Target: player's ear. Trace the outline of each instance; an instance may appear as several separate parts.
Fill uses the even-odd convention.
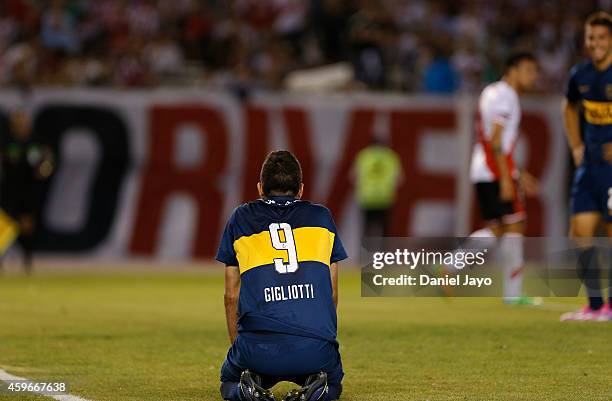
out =
[[[263,195],[265,195],[263,191],[263,187],[260,181],[259,183],[258,181],[257,186],[258,193],[261,198],[266,197]]]
[[[300,186],[300,190],[299,190],[297,195],[296,196],[297,199],[300,199],[302,197],[304,188],[304,184],[302,183]]]

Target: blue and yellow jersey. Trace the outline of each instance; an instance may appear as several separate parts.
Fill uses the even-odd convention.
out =
[[[267,331],[322,339],[332,342],[336,342],[337,326],[337,317],[332,295],[330,265],[347,257],[329,210],[323,206],[290,197],[272,197],[243,204],[234,210],[226,225],[216,259],[227,265],[238,266],[241,274],[241,284],[238,308],[239,317],[238,326],[239,332]]]
[[[603,162],[602,145],[607,142],[612,142],[612,65],[603,71],[597,70],[591,61],[576,65],[571,71],[566,92],[566,97],[570,103],[579,103],[581,112],[581,122],[583,141],[585,145],[585,163],[594,163],[598,164]]]

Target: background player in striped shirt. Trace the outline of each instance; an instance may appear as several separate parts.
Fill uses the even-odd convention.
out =
[[[488,238],[477,241],[482,244],[493,245],[499,241],[504,267],[504,300],[509,303],[532,303],[530,298],[522,297],[523,237],[526,216],[523,195],[523,189],[529,196],[538,192],[537,180],[526,172],[520,172],[516,165],[513,155],[518,139],[521,114],[519,94],[532,90],[538,75],[538,67],[534,56],[527,52],[519,52],[510,56],[506,62],[504,75],[502,79],[487,86],[481,94],[479,101],[479,117],[477,125],[477,137],[472,156],[470,176],[475,187],[478,204],[482,218],[486,221],[487,227],[473,233],[470,237]]]
[[[226,225],[216,259],[225,264],[225,303],[227,324],[232,345],[221,370],[221,395],[227,401],[270,401],[275,399],[269,389],[279,381],[291,381],[303,387],[299,390],[295,390],[285,396],[286,401],[325,401],[338,399],[341,393],[342,365],[338,350],[336,309],[338,293],[337,263],[347,257],[329,210],[323,206],[300,199],[303,192],[301,165],[289,151],[277,151],[269,154],[262,167],[258,189],[261,198],[242,205],[235,209]]]

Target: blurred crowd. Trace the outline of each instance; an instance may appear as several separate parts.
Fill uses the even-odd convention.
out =
[[[289,72],[335,63],[348,63],[355,75],[350,87],[411,92],[447,93],[477,91],[486,83],[498,78],[504,57],[513,49],[531,49],[538,58],[543,72],[539,89],[544,92],[558,92],[570,66],[582,57],[582,25],[586,15],[595,10],[612,8],[612,0],[549,1],[545,0],[0,0],[0,84],[9,85],[151,87],[161,85],[198,85],[216,87],[281,89]]]

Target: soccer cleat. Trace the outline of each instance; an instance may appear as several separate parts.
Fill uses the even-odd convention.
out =
[[[607,303],[603,305],[603,306],[599,311],[598,321],[612,321],[612,312],[611,305]]]
[[[607,312],[605,311],[605,307],[603,307],[598,310],[593,310],[587,305],[577,311],[564,313],[560,318],[561,321],[608,321],[609,311]]]
[[[536,297],[520,296],[518,297],[505,297],[503,300],[504,304],[511,305],[519,305],[538,306],[542,305],[543,301],[541,297]]]
[[[276,401],[274,395],[268,390],[261,387],[261,380],[259,376],[251,372],[248,369],[242,372],[240,380],[240,397],[242,401]]]
[[[327,373],[322,372],[308,376],[304,385],[300,390],[293,390],[286,395],[283,399],[283,401],[320,401],[324,400],[329,391],[327,383]]]
[[[281,400],[284,401],[299,401],[300,397],[300,391],[294,389],[285,395],[285,397]]]

